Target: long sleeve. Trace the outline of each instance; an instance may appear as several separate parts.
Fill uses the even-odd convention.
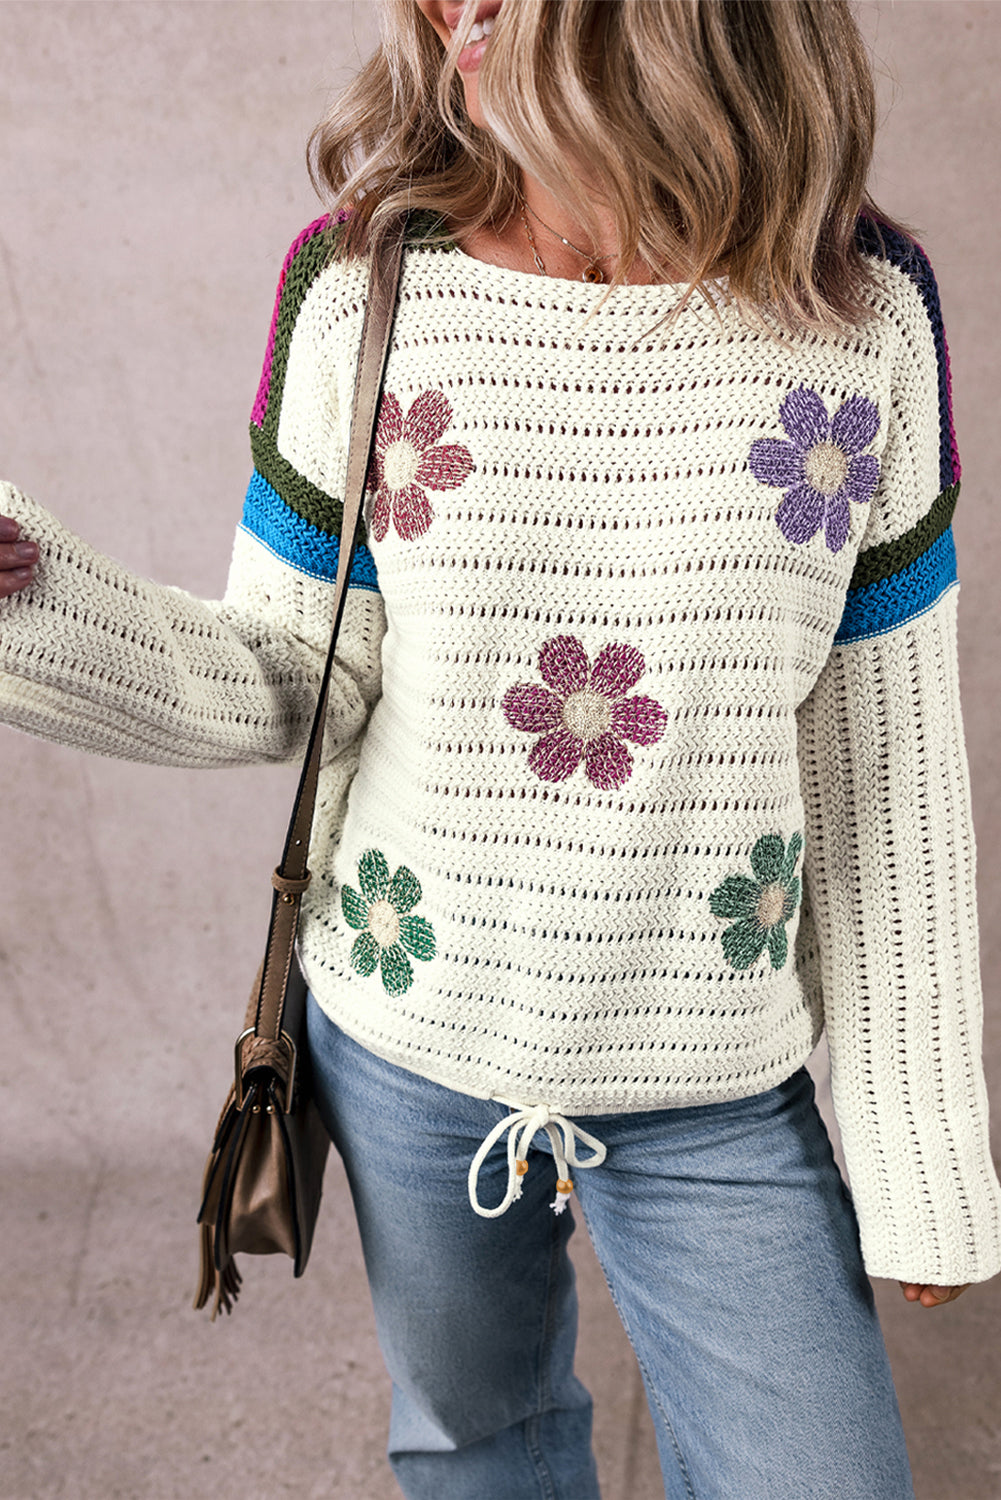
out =
[[[321,347],[309,325],[308,290],[327,267],[323,220],[294,242],[283,269],[251,431],[255,468],[236,535],[225,595],[214,602],[136,576],[67,531],[53,516],[11,485],[0,484],[0,513],[13,515],[41,551],[35,584],[0,604],[0,719],[21,730],[101,754],[164,764],[212,766],[295,759],[303,752],[329,639],[346,459],[339,396],[353,384],[358,328],[346,321]],[[356,556],[331,688],[325,759],[358,737],[380,692],[384,614],[369,554],[362,546]]]
[[[805,884],[815,929],[832,1072],[832,1091],[869,1274],[914,1282],[950,1285],[987,1279],[1001,1268],[1001,1192],[989,1151],[986,1091],[981,1058],[982,1001],[978,951],[974,835],[959,689],[956,633],[958,590],[951,520],[959,489],[959,467],[952,430],[948,358],[934,275],[922,251],[896,246],[903,313],[883,468],[833,649],[797,719],[805,817]]]

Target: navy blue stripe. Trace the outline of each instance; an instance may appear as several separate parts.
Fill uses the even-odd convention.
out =
[[[255,469],[249,484],[242,514],[242,526],[279,557],[304,574],[332,582],[336,576],[340,545],[338,537],[317,527],[290,509],[269,482]],[[375,561],[368,547],[359,542],[353,559],[349,587],[379,592]]]
[[[927,256],[916,242],[880,224],[879,228],[888,261],[909,276],[919,292],[933,331],[937,360],[939,417],[940,427],[940,489],[944,490],[958,481],[959,475],[954,464],[948,364],[944,327],[936,278]],[[856,241],[863,253],[876,257],[882,257],[874,221],[860,216],[856,226]]]
[[[948,527],[918,559],[897,573],[862,587],[848,590],[845,606],[834,644],[840,644],[886,633],[927,611],[957,579],[955,550],[951,527]]]

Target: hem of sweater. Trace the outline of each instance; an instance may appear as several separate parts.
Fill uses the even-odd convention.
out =
[[[908,1284],[944,1286],[972,1285],[988,1281],[1001,1272],[1001,1244],[990,1257],[971,1266],[954,1266],[936,1267],[932,1273],[924,1268],[921,1274],[916,1274],[917,1268],[913,1262],[906,1265],[869,1254],[863,1257],[867,1274],[872,1278],[896,1281]]]
[[[597,1118],[611,1115],[647,1113],[663,1109],[680,1109],[704,1105],[728,1103],[755,1096],[780,1086],[804,1066],[819,1040],[819,1033],[808,1043],[789,1048],[782,1057],[760,1071],[760,1079],[751,1086],[746,1078],[732,1089],[695,1090],[682,1096],[662,1092],[645,1099],[619,1095],[596,1098],[594,1089],[550,1095],[519,1093],[517,1086],[494,1077],[486,1087],[472,1087],[448,1067],[437,1068],[428,1060],[417,1058],[406,1048],[377,1041],[337,1007],[336,996],[323,982],[332,977],[322,966],[313,972],[308,953],[299,951],[299,962],[309,988],[323,1013],[350,1039],[385,1062],[461,1095],[521,1107],[534,1107],[542,1103],[552,1111],[569,1117]],[[489,1065],[480,1072],[490,1074]]]

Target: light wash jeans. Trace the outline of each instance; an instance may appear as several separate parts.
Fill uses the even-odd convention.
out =
[[[645,1380],[668,1500],[914,1500],[897,1402],[870,1286],[861,1263],[855,1214],[833,1158],[808,1072],[803,1068],[779,1087],[736,1102],[630,1114],[585,1117],[578,1122],[608,1147],[605,1164],[573,1174],[578,1202]],[[466,1196],[469,1163],[484,1137],[509,1111],[503,1105],[462,1095],[378,1059],[335,1028],[310,995],[308,1022],[318,1096],[351,1184],[383,1354],[394,1385],[388,1457],[408,1500],[599,1500],[591,1443],[591,1400],[573,1372],[578,1307],[568,1251],[573,1215],[552,1212],[556,1175],[548,1137],[538,1133],[520,1198],[497,1220],[477,1217]],[[503,1140],[489,1155],[478,1177],[481,1203],[495,1205],[505,1196],[508,1171]]]

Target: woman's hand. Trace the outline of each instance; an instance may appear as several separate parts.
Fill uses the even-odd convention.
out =
[[[900,1282],[904,1297],[911,1302],[920,1302],[922,1306],[930,1308],[954,1300],[965,1290],[969,1284],[949,1287],[915,1284]]]
[[[31,541],[19,541],[20,529],[18,522],[11,518],[0,516],[0,598],[6,597],[26,587],[33,581],[35,568],[38,558],[38,546]]]

